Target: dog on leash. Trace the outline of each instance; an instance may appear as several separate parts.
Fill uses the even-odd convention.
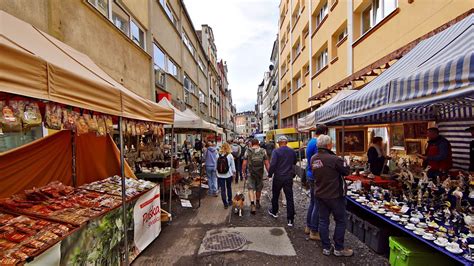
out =
[[[239,214],[239,216],[242,216],[242,214],[244,207],[244,203],[245,197],[243,193],[239,191],[238,191],[234,197],[232,201],[232,207],[235,214]]]

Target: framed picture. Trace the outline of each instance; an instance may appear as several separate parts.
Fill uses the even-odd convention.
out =
[[[404,126],[402,125],[398,125],[400,126],[392,126],[390,129],[390,138],[391,146],[394,147],[404,147],[405,145]]]
[[[415,124],[405,124],[403,125],[404,129],[404,138],[407,139],[415,139],[416,137],[415,128]]]
[[[344,139],[344,153],[365,153],[367,146],[366,136],[367,137],[367,129],[360,129],[354,130],[348,129],[350,130],[345,130]],[[342,153],[342,130],[337,128],[337,153],[340,154]]]
[[[420,154],[422,153],[421,142],[419,141],[406,141],[406,151],[407,155],[411,155]]]
[[[419,123],[415,124],[415,138],[419,139],[423,139],[426,138],[427,134],[428,123]]]

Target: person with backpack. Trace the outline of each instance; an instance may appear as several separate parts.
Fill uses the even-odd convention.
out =
[[[218,154],[214,144],[213,142],[209,142],[207,146],[208,146],[205,150],[204,155],[205,165],[209,188],[208,195],[213,196],[217,197],[217,179],[216,170]]]
[[[278,218],[279,200],[280,193],[283,188],[287,203],[287,214],[288,226],[291,227],[294,225],[294,218],[295,214],[293,192],[293,180],[295,176],[295,166],[297,161],[297,157],[295,151],[287,146],[288,140],[287,136],[280,136],[278,139],[278,143],[279,147],[273,151],[271,164],[268,173],[269,178],[273,178],[272,187],[272,206],[267,212],[273,217]]]
[[[261,208],[260,200],[261,196],[261,192],[263,188],[263,184],[264,166],[268,172],[270,163],[265,149],[260,148],[258,139],[251,139],[251,148],[247,149],[244,158],[242,169],[244,176],[247,176],[246,172],[248,164],[249,176],[245,178],[247,178],[247,182],[249,191],[249,196],[251,203],[251,213],[255,214],[257,209]]]
[[[240,176],[240,178],[242,177],[241,164],[241,147],[236,139],[235,139],[232,144],[231,147],[232,154],[234,158],[234,162],[236,167],[236,174],[235,181],[237,184]]]
[[[244,157],[247,149],[247,146],[244,140],[245,139],[240,139],[239,144],[241,148],[240,156],[239,160],[240,164],[240,180],[243,180],[244,176],[244,173],[242,169]],[[236,179],[236,183],[238,183],[238,179]]]
[[[232,178],[236,171],[234,159],[230,145],[228,143],[224,143],[221,148],[217,161],[217,165],[216,169],[217,171],[218,183],[221,193],[222,200],[224,205],[224,208],[227,209],[229,205],[232,201],[232,190],[231,186],[232,184]]]

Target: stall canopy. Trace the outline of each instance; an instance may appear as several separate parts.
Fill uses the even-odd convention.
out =
[[[316,128],[316,124],[318,124],[318,122],[316,118],[316,112],[320,112],[327,109],[328,108],[330,108],[335,104],[356,92],[356,90],[341,90],[329,100],[317,109],[306,116],[302,118],[298,119],[298,130],[301,131],[306,131],[313,130]]]
[[[147,121],[154,121],[168,124],[173,122],[173,109],[164,108],[149,100],[140,97],[123,86],[108,75],[87,56],[77,51],[49,35],[1,10],[0,13],[0,67],[1,77],[0,82],[0,91],[51,101],[112,115]]]
[[[333,123],[344,121],[348,124],[353,123],[382,123],[415,120],[431,120],[445,116],[455,111],[466,117],[473,117],[472,108],[474,101],[474,15],[470,15],[458,23],[426,40],[420,43],[391,67],[358,92],[351,95],[327,108],[315,112],[316,120],[325,123]]]

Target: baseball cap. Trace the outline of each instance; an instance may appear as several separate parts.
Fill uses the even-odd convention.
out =
[[[465,129],[465,131],[473,131],[474,129],[474,124],[473,126],[469,126],[471,127]]]
[[[279,136],[277,142],[288,142],[288,138],[285,136]]]

